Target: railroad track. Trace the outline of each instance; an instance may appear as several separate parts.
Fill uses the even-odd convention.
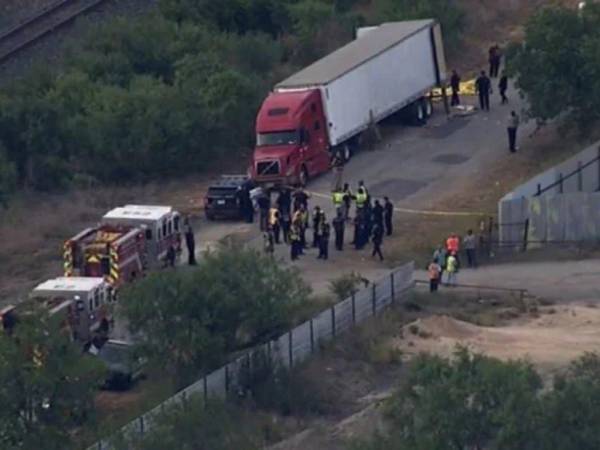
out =
[[[34,15],[9,29],[5,31],[0,31],[0,63],[5,61],[10,58],[23,49],[60,27],[69,23],[82,14],[107,0],[58,0],[43,9],[36,12]]]

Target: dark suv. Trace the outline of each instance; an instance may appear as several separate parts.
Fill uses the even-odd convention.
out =
[[[254,186],[248,176],[244,175],[224,175],[210,185],[204,199],[205,216],[209,220],[213,220],[218,217],[223,218],[240,219],[243,217],[242,212],[242,199]]]

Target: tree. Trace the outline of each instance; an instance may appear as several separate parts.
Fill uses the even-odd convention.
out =
[[[596,429],[600,419],[600,357],[596,354],[587,354],[573,362],[565,375],[557,378],[552,389],[542,389],[541,378],[528,363],[515,361],[504,362],[481,355],[472,355],[460,348],[451,360],[435,356],[422,355],[413,362],[408,378],[390,401],[387,415],[392,425],[390,434],[378,435],[367,441],[353,443],[352,448],[358,450],[435,450],[439,449],[460,450],[468,449],[539,450],[590,450],[600,448],[600,437]]]
[[[525,28],[525,41],[514,49],[509,59],[509,69],[516,79],[516,84],[522,94],[528,101],[528,116],[542,122],[562,117],[576,124],[582,131],[586,131],[600,116],[597,106],[600,101],[600,83],[598,75],[600,71],[600,5],[588,4],[580,14],[575,10],[557,7],[545,8],[529,20]]]
[[[433,17],[438,19],[441,23],[445,44],[450,50],[457,50],[460,44],[465,24],[465,13],[458,5],[456,1],[440,0],[374,0],[374,8],[377,18],[378,23],[389,21],[424,19]]]
[[[213,368],[225,358],[229,352],[257,343],[276,335],[289,325],[295,307],[306,300],[309,290],[296,272],[279,266],[275,261],[250,250],[227,249],[214,254],[207,254],[197,269],[188,271],[157,272],[122,291],[121,302],[123,312],[133,333],[141,336],[140,351],[152,361],[168,369],[179,385],[183,385],[199,375],[199,371]]]
[[[565,378],[560,379],[555,382],[554,390],[542,399],[542,403],[545,414],[543,440],[545,450],[550,450],[559,448],[565,450],[590,450],[600,448],[600,435],[597,430],[600,422],[600,357],[596,354],[587,354],[572,363]]]
[[[30,315],[22,316],[11,335],[0,337],[0,403],[0,446],[4,449],[36,449],[61,450],[68,447],[71,429],[93,414],[93,397],[104,376],[102,365],[92,357],[82,355],[80,348],[61,333],[57,325],[44,313],[35,311]]]
[[[0,208],[5,208],[7,205],[9,196],[16,188],[17,177],[16,176],[16,171],[13,163],[7,157],[6,151],[1,142],[0,143]]]

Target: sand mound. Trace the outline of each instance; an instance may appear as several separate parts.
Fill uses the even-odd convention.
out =
[[[563,367],[586,351],[600,351],[600,310],[582,306],[570,306],[552,310],[546,310],[541,317],[522,322],[522,320],[506,327],[482,327],[444,316],[435,316],[419,320],[407,325],[404,330],[404,339],[395,338],[392,344],[409,356],[422,352],[430,352],[450,357],[458,345],[465,346],[475,352],[487,354],[502,359],[517,359],[526,358],[542,369],[555,369]]]

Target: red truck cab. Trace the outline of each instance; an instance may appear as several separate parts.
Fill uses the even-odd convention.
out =
[[[256,146],[252,162],[251,173],[252,179],[257,183],[269,186],[290,185],[304,185],[309,178],[327,171],[330,166],[330,156],[326,121],[321,99],[321,93],[319,89],[279,91],[271,93],[264,101],[258,115],[256,125]]]

